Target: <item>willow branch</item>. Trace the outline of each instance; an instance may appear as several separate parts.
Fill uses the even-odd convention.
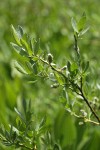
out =
[[[90,109],[92,113],[99,123],[100,125],[100,119],[91,106],[88,100],[85,96],[83,92],[82,88],[78,87],[78,88],[83,99],[86,103],[87,105]]]
[[[78,85],[74,83],[75,82],[69,79],[70,84],[73,86],[73,83],[79,91],[80,92],[79,94],[76,90],[75,92],[79,95],[82,96],[83,100],[85,101],[87,105],[90,109],[92,113],[97,120],[100,125],[100,119],[91,106],[88,100],[85,96],[83,92],[83,88],[82,87],[83,85],[82,80],[82,76],[81,79],[81,84],[79,87]],[[49,63],[49,62],[38,56],[34,56],[36,57],[45,64],[46,64],[50,67],[52,68],[51,69],[59,74],[64,77],[65,81],[67,81],[67,78],[65,74],[63,74],[63,72],[59,69],[58,69],[53,66],[52,66],[53,65]]]

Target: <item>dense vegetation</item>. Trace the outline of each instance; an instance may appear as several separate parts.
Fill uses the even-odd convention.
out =
[[[100,110],[100,81],[99,79],[100,75],[99,46],[100,48],[99,39],[100,23],[99,19],[100,11],[98,8],[100,2],[97,0],[78,2],[74,0],[70,1],[52,0],[49,1],[45,0],[25,0],[19,1],[7,0],[1,2],[0,7],[0,32],[0,99],[0,149],[4,150],[6,149],[11,150],[16,149],[20,150],[29,149],[33,150],[38,149],[43,150],[47,149],[48,150],[99,150],[100,130],[99,124]]]

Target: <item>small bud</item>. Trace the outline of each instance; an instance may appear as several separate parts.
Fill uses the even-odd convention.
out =
[[[54,73],[50,73],[50,78],[53,78],[54,77]]]
[[[48,60],[49,64],[51,64],[53,60],[53,58],[52,54],[49,53],[48,56]]]
[[[55,88],[59,87],[59,84],[55,83],[56,84],[51,85],[51,88]]]
[[[84,123],[83,122],[79,122],[79,125],[83,125]]]
[[[85,118],[87,115],[88,114],[84,111],[86,110],[81,109],[80,111]]]

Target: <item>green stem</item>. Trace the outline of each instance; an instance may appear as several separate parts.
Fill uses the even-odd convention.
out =
[[[73,112],[73,116],[77,117],[77,118],[85,120],[83,121],[85,122],[89,122],[94,124],[95,125],[100,125],[100,123],[94,121],[86,118],[84,116],[80,116],[74,113]]]

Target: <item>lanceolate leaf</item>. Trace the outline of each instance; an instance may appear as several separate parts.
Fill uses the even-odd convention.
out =
[[[55,73],[55,77],[57,81],[59,84],[63,84],[63,80],[64,81],[62,77],[57,73]]]
[[[18,45],[21,46],[20,39],[18,36],[18,34],[13,25],[11,25],[12,33],[15,40]]]
[[[82,16],[82,17],[79,21],[77,26],[78,28],[78,30],[79,32],[83,30],[85,26],[86,20],[86,15]]]
[[[40,48],[40,39],[38,39],[33,43],[35,44],[34,49],[34,54],[36,55],[38,52]]]
[[[18,25],[18,30],[20,38],[22,38],[24,34],[23,28],[22,27]]]
[[[72,17],[71,22],[74,32],[77,32],[78,34],[78,28],[76,20],[73,18]]]
[[[20,46],[16,44],[11,42],[10,44],[11,44],[15,51],[21,55],[22,56],[28,56],[28,53],[24,50],[26,49],[24,49]]]
[[[81,31],[78,35],[81,36],[85,34],[89,29],[89,27],[87,27],[87,28]]]
[[[67,65],[67,66],[69,73],[71,70],[71,64],[68,60]]]
[[[16,61],[14,63],[15,68],[21,73],[24,74],[28,74],[24,68]]]
[[[22,101],[24,112],[26,115],[27,108],[26,104],[27,106],[26,101],[24,98]]]
[[[23,121],[25,122],[25,120],[22,114],[21,115],[21,111],[20,113],[17,108],[14,108],[15,111],[22,120]]]
[[[28,43],[27,42],[24,38],[21,38],[20,40],[22,45],[29,55],[32,55],[32,52],[30,48]]]
[[[41,121],[39,127],[40,129],[43,125],[44,127],[44,125],[46,122],[46,116],[44,116]]]
[[[84,71],[85,73],[89,67],[89,62],[88,60],[85,66]]]
[[[55,144],[53,150],[62,150],[60,149],[58,144]]]

